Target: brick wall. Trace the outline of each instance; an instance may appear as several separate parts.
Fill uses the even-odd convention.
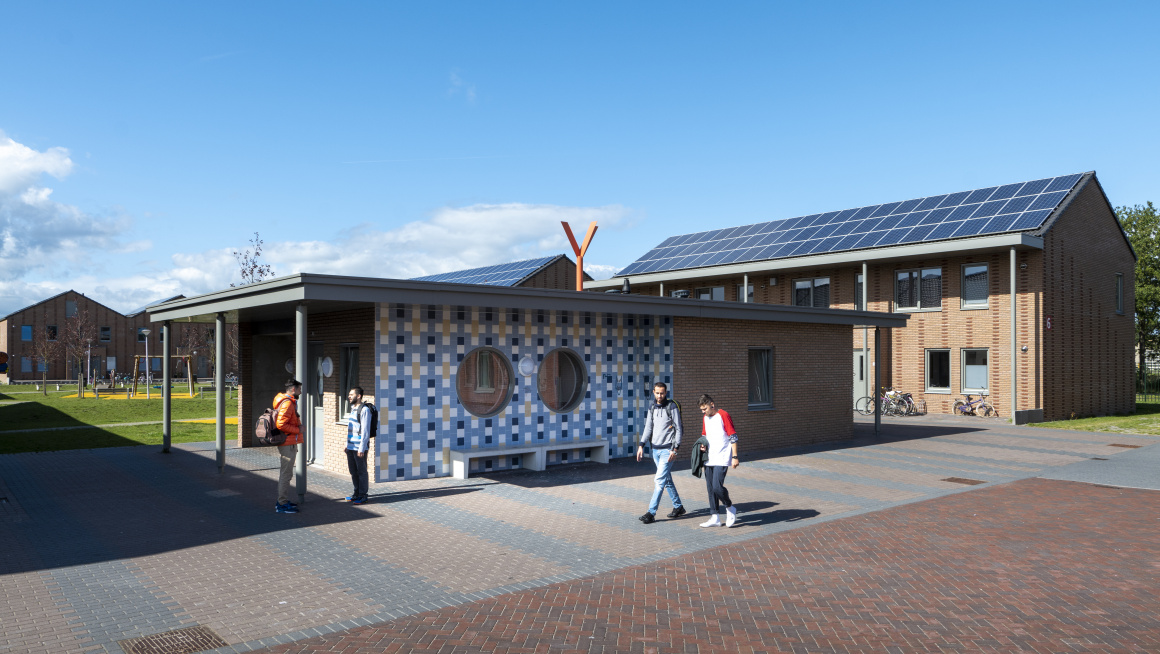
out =
[[[1045,256],[1039,267],[1045,279],[1045,296],[1041,313],[1052,318],[1052,329],[1042,331],[1043,345],[1042,365],[1044,377],[1051,383],[1052,392],[1045,394],[1043,408],[1047,420],[1068,418],[1073,413],[1081,416],[1131,412],[1135,410],[1133,322],[1134,292],[1134,261],[1111,211],[1096,184],[1089,182],[1045,236]],[[1114,290],[1114,273],[1124,274],[1124,313],[1116,313]]]
[[[682,416],[690,443],[700,435],[701,416],[696,399],[702,392],[713,396],[717,406],[729,412],[740,435],[739,446],[743,452],[851,438],[853,429],[849,371],[853,368],[849,326],[812,325],[674,317],[674,386],[682,390],[677,398],[682,404]],[[773,409],[748,410],[748,353],[750,347],[772,347],[774,351]]]

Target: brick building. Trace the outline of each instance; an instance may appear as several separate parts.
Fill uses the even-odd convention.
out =
[[[380,432],[375,444],[375,479],[382,481],[452,475],[454,458],[468,453],[470,470],[500,470],[526,463],[508,450],[548,446],[547,465],[594,458],[593,451],[606,448],[609,456],[632,456],[653,381],[668,382],[694,438],[701,418],[695,398],[706,391],[732,412],[748,451],[851,437],[853,426],[847,377],[853,325],[902,327],[908,316],[858,311],[687,300],[524,287],[327,276],[304,273],[152,306],[151,320],[237,323],[240,343],[239,445],[251,447],[253,423],[292,374],[305,384],[300,406],[306,437],[299,473],[304,476],[307,462],[345,474],[346,390],[361,385],[380,410]],[[842,365],[818,370],[813,362],[833,351]],[[219,453],[224,458],[224,424],[219,424]]]
[[[145,341],[149,339],[149,354],[154,356],[163,354],[161,330],[158,325],[149,321],[145,308],[123,314],[71,289],[0,318],[0,351],[9,354],[7,370],[0,374],[0,383],[29,382],[46,378],[50,380],[76,380],[79,375],[87,374],[89,364],[97,376],[105,377],[110,370],[118,374],[131,372],[135,356],[146,355]],[[170,354],[189,354],[193,356],[194,373],[203,377],[210,374],[212,367],[209,347],[214,334],[204,324],[175,324]],[[79,319],[87,319],[91,343],[82,358],[66,358],[63,353],[52,361],[42,362],[34,355],[34,340],[42,335],[50,340],[63,341],[70,322]],[[152,360],[154,373],[159,375],[161,360]],[[232,370],[234,358],[227,353],[227,369]],[[227,334],[228,341],[236,341],[236,337]],[[142,329],[150,329],[149,336],[142,333]],[[197,343],[203,346],[198,352]]]
[[[1001,415],[1022,422],[1135,411],[1133,357],[1134,253],[1094,172],[1053,178],[670,237],[609,280],[585,283],[588,290],[615,289],[629,279],[634,293],[754,303],[870,310],[911,316],[905,326],[882,333],[882,384],[914,393],[933,412],[949,412],[953,401],[965,393],[988,394]],[[875,342],[857,328],[842,349],[853,353],[852,359],[832,353],[811,362],[819,370],[851,363],[854,399],[870,394]]]

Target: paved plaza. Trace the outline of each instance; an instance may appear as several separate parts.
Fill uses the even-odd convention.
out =
[[[704,482],[681,468],[675,480],[691,514],[677,520],[640,524],[652,483],[652,461],[621,460],[483,477],[375,484],[365,507],[341,503],[350,481],[311,469],[308,502],[298,516],[273,513],[275,459],[269,449],[229,450],[226,474],[217,475],[211,443],[179,446],[168,456],[143,446],[0,457],[0,652],[120,652],[140,647],[135,639],[197,627],[217,651],[338,652],[595,652],[1160,651],[1160,437],[1012,427],[1001,422],[936,416],[886,421],[881,439],[861,420],[857,439],[823,447],[750,455],[726,479],[742,517],[735,529],[698,529],[706,513]]]

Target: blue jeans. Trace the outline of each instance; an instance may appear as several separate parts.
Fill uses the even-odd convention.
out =
[[[655,487],[650,501],[649,512],[655,515],[659,507],[659,503],[664,491],[667,489],[674,509],[680,508],[682,503],[672,480],[671,471],[673,462],[670,458],[671,449],[653,447],[651,451],[653,459],[658,469],[654,478]]]

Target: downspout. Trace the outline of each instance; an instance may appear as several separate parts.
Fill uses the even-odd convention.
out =
[[[1016,251],[1014,245],[1010,249],[1010,312],[1010,346],[1011,368],[1011,423],[1016,425],[1017,397],[1017,349],[1016,326]]]
[[[740,301],[747,303],[749,302],[748,297],[748,274],[745,274],[743,277],[742,300]]]

